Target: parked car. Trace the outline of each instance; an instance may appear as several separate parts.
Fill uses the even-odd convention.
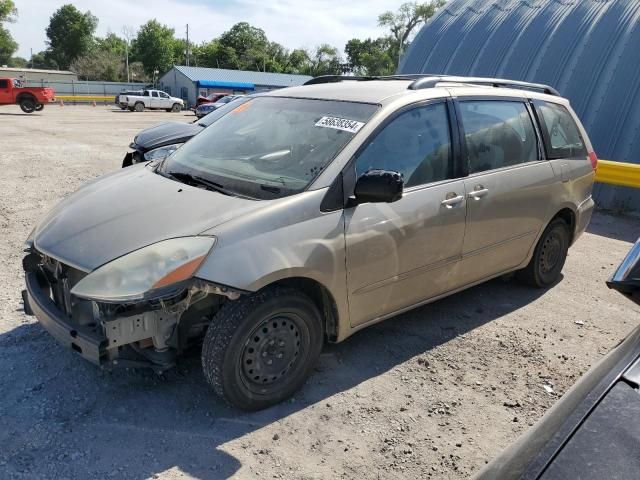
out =
[[[49,87],[25,87],[22,81],[12,78],[0,78],[0,105],[18,104],[23,112],[27,113],[31,113],[35,111],[40,111],[44,108],[45,104],[50,103],[55,101],[55,91]]]
[[[200,105],[196,108],[195,113],[198,118],[201,118],[207,115],[221,107],[239,98],[244,97],[244,95],[229,95],[222,98],[215,103],[204,103]]]
[[[232,105],[226,104],[216,112],[192,123],[172,122],[165,123],[145,129],[135,136],[130,146],[132,150],[125,155],[122,165],[123,168],[143,161],[160,160],[168,156],[187,141],[205,128],[243,102],[247,101],[249,97],[243,97]]]
[[[198,96],[196,100],[196,107],[204,103],[215,103],[222,98],[228,95],[229,95],[229,93],[223,92],[218,92],[216,93],[212,93],[206,96],[201,96],[203,95]]]
[[[133,96],[138,96],[143,95],[143,90],[132,90],[128,91],[124,91],[120,93],[115,96],[114,103],[118,106],[123,110],[127,110],[127,105],[123,103],[120,102],[120,97]]]
[[[510,447],[489,463],[477,476],[477,480],[509,480],[524,479],[557,480],[574,479],[589,480],[638,478],[640,470],[640,339],[640,326],[633,332],[585,375],[530,429]],[[640,240],[630,251],[608,283],[609,287],[618,290],[640,306]],[[637,317],[637,313],[629,309],[630,316]]]
[[[258,94],[227,113],[164,159],[136,165],[94,180],[64,200],[38,224],[28,239],[24,261],[27,307],[57,340],[98,365],[147,365],[158,370],[171,368],[189,345],[202,343],[202,366],[206,379],[227,402],[244,409],[262,409],[293,395],[311,372],[325,342],[340,342],[362,328],[511,271],[534,287],[547,288],[559,280],[568,249],[588,226],[594,205],[591,195],[597,159],[585,131],[567,101],[550,87],[502,80],[455,77],[381,77],[377,79],[333,76],[311,80],[307,85]]]
[[[169,112],[180,112],[184,106],[184,100],[174,97],[172,97],[165,92],[158,90],[144,90],[141,95],[119,95],[120,107],[124,109],[128,108],[131,111],[141,112],[145,109],[163,109]]]

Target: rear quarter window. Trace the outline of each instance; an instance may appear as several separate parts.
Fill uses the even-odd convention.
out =
[[[588,154],[584,140],[576,123],[573,117],[566,107],[561,105],[542,101],[535,101],[536,112],[539,118],[544,139],[548,159],[575,158],[586,158]]]

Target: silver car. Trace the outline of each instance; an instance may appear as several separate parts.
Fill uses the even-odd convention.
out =
[[[168,157],[120,170],[91,182],[61,202],[37,226],[26,243],[24,305],[56,339],[99,366],[150,366],[160,371],[172,367],[188,346],[202,342],[202,365],[205,377],[219,395],[241,409],[260,409],[285,399],[302,386],[326,342],[339,342],[367,326],[511,271],[534,287],[547,288],[558,282],[568,249],[586,228],[595,205],[591,195],[597,159],[585,131],[567,101],[548,86],[494,79],[407,76],[378,78],[322,77],[300,86],[257,95],[227,113]]]

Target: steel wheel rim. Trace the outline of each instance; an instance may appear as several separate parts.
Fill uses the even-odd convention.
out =
[[[241,375],[246,386],[251,389],[264,393],[266,389],[281,381],[299,363],[302,338],[302,332],[299,324],[300,320],[296,315],[288,314],[277,314],[262,321],[251,333],[248,337],[240,357],[241,365]]]
[[[542,246],[540,257],[540,269],[542,273],[547,274],[555,269],[561,257],[562,247],[562,240],[560,236],[557,232],[551,232],[545,240]]]

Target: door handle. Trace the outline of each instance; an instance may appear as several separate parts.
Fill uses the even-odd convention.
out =
[[[474,198],[472,199],[478,200],[483,197],[487,195],[489,193],[489,189],[485,188],[481,186],[477,186],[475,189],[468,194],[469,198]]]
[[[452,208],[456,205],[461,204],[464,200],[464,196],[460,195],[456,196],[453,196],[442,201],[441,204],[442,205],[448,208]]]

